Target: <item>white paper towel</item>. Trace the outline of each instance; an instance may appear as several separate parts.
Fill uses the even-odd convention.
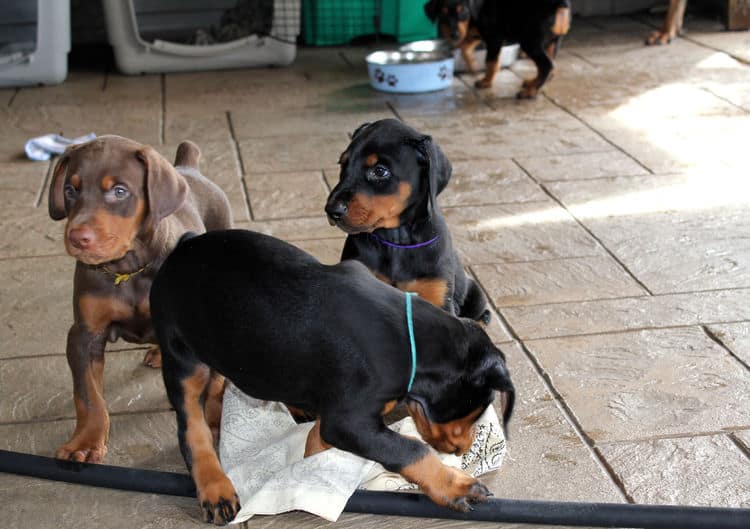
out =
[[[256,514],[276,514],[293,510],[303,510],[333,521],[337,520],[351,495],[358,489],[397,491],[416,490],[417,486],[406,481],[398,474],[387,471],[380,465],[334,447],[307,458],[303,458],[307,436],[314,423],[297,424],[283,404],[257,400],[243,393],[228,382],[224,397],[219,452],[223,468],[236,488],[242,507],[233,523],[241,523]],[[506,450],[505,440],[495,410],[491,405],[477,421],[476,436],[472,449],[460,458],[454,455],[438,454],[445,464],[463,469],[475,477],[500,467]],[[389,426],[394,430],[405,435],[419,437],[412,419],[408,417]]]

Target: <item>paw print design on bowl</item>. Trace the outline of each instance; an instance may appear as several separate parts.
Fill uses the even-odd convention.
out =
[[[448,68],[445,66],[441,66],[438,72],[438,76],[441,80],[445,80],[448,76]]]
[[[395,87],[398,83],[398,79],[395,75],[391,74],[387,76],[387,84],[392,87]]]
[[[385,74],[382,69],[377,69],[374,73],[375,78],[378,83],[383,83],[385,80]]]

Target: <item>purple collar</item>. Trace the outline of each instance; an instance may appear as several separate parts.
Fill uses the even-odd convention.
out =
[[[404,245],[393,243],[379,237],[373,233],[370,233],[370,236],[380,243],[386,246],[399,249],[414,249],[424,247],[429,245],[435,242],[440,239],[440,236],[438,235],[427,241],[420,243],[408,245]]]

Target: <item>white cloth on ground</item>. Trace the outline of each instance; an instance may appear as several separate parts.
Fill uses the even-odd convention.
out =
[[[73,139],[66,138],[57,134],[48,134],[28,140],[25,145],[25,152],[28,158],[35,161],[45,161],[50,159],[53,154],[62,154],[68,146],[81,143],[92,140],[97,136],[93,132]]]
[[[333,521],[337,520],[350,497],[358,489],[398,491],[416,490],[417,486],[407,482],[398,474],[386,471],[381,465],[344,451],[332,448],[307,458],[303,457],[307,436],[314,423],[297,424],[283,404],[257,400],[243,393],[228,382],[224,397],[219,449],[222,466],[238,492],[242,507],[233,523],[241,523],[256,514],[275,514],[296,510],[303,510]],[[493,406],[489,406],[487,410],[477,421],[476,435],[471,450],[461,457],[445,454],[437,454],[445,464],[463,469],[475,477],[499,468],[506,451],[504,435]],[[419,437],[412,419],[408,417],[389,426],[394,430],[405,435]]]

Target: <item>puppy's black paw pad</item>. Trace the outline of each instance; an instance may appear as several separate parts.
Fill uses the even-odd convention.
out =
[[[208,523],[212,523],[215,525],[226,525],[234,519],[241,508],[238,496],[236,494],[232,500],[228,500],[222,497],[215,504],[205,500],[201,505],[203,512],[203,520]]]

